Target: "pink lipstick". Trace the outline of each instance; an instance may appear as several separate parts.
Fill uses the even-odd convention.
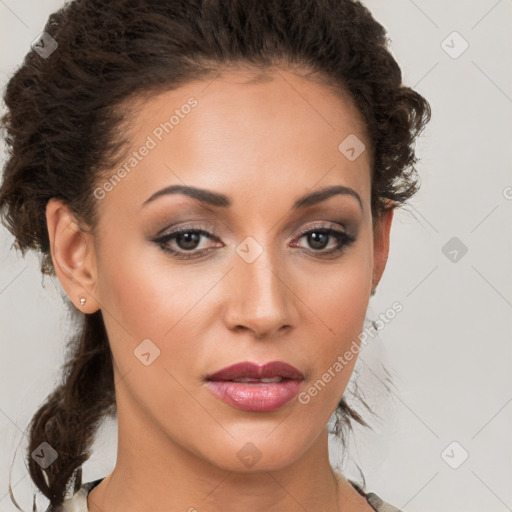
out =
[[[207,376],[207,388],[226,403],[236,408],[248,411],[261,412],[273,411],[280,408],[297,396],[305,376],[296,368],[286,363],[279,361],[275,361],[260,365],[250,362],[243,362],[232,365]]]

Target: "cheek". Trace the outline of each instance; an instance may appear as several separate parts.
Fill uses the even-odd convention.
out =
[[[345,272],[340,272],[339,276],[334,276],[326,283],[327,291],[322,301],[320,297],[316,297],[318,303],[322,302],[325,320],[325,322],[334,333],[335,337],[340,337],[345,340],[349,334],[353,334],[355,328],[360,328],[365,316],[368,304],[369,294],[367,284],[371,278],[366,271],[355,265]]]
[[[308,327],[312,333],[307,349],[315,363],[312,377],[305,391],[302,403],[315,412],[312,416],[318,415],[324,419],[328,417],[341,398],[351,375],[359,353],[360,343],[360,335],[363,329],[370,295],[371,283],[371,260],[365,252],[369,247],[363,243],[345,258],[340,258],[340,263],[332,266],[319,267],[313,276],[294,282],[302,284],[299,296],[308,307],[304,311],[313,324]]]
[[[206,269],[200,272],[197,266],[173,263],[159,248],[144,241],[136,240],[131,243],[123,242],[122,256],[116,248],[122,238],[113,236],[102,246],[100,271],[98,276],[100,301],[115,360],[121,371],[140,366],[134,358],[134,352],[143,340],[150,339],[160,350],[158,364],[173,369],[177,360],[184,362],[189,360],[207,331],[209,326],[201,328],[201,320],[208,316],[208,291],[215,288],[226,269]]]
[[[314,273],[302,271],[302,277],[296,277],[294,283],[300,284],[300,288],[295,290],[298,296],[310,310],[310,316],[317,325],[317,331],[330,351],[343,348],[343,344],[351,341],[353,337],[358,335],[362,328],[368,305],[370,295],[372,275],[371,266],[371,261],[366,252],[363,242],[358,248],[340,259],[338,264],[318,266]]]
[[[100,271],[98,278],[102,307],[125,329],[125,333],[136,338],[153,336],[159,338],[172,327],[175,322],[186,313],[189,301],[188,297],[194,294],[191,287],[184,284],[186,272],[175,271],[161,255],[158,248],[145,241],[135,240],[130,243],[125,237],[122,245],[118,245],[122,237],[111,236],[102,246],[100,255],[101,260]],[[118,251],[119,246],[123,247],[122,254]]]
[[[130,403],[134,400],[150,414],[158,416],[164,424],[172,421],[172,414],[154,411],[176,410],[189,405],[190,398],[172,376],[176,373],[176,361],[180,362],[177,368],[194,367],[194,350],[190,350],[193,337],[190,322],[194,315],[194,306],[213,284],[198,281],[190,270],[173,266],[159,253],[159,249],[144,243],[123,244],[122,257],[108,257],[117,254],[114,236],[103,248],[101,271],[99,276],[102,310],[118,377],[124,384],[118,391],[118,402]],[[144,355],[148,352],[150,357],[144,362]]]

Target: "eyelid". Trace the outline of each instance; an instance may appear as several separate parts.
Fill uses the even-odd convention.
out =
[[[185,230],[190,230],[194,231],[201,230],[208,231],[210,238],[215,238],[220,239],[222,236],[221,232],[218,230],[215,223],[209,220],[191,220],[181,224],[178,222],[171,227],[167,226],[159,231],[152,237],[153,239],[160,238]],[[357,230],[352,222],[346,223],[340,219],[338,220],[324,220],[310,221],[312,224],[307,225],[297,233],[294,228],[291,234],[294,237],[300,237],[307,233],[313,229],[332,229],[341,231],[348,236],[357,236]],[[231,229],[227,228],[232,233]]]
[[[190,221],[189,223],[173,225],[172,228],[166,227],[159,231],[153,238],[161,238],[179,232],[187,230],[194,231],[203,230],[208,231],[212,238],[220,238],[221,236],[216,227],[213,223],[206,221]],[[332,229],[340,231],[348,235],[352,234],[347,229],[344,223],[333,221],[317,221],[312,224],[314,225],[309,225],[300,230],[294,237],[298,237],[299,238],[308,233],[314,229]]]
[[[220,235],[217,230],[214,224],[209,222],[201,221],[192,221],[187,223],[174,225],[171,228],[167,227],[159,231],[153,238],[161,238],[178,232],[187,230],[194,231],[202,230],[207,231],[213,236],[218,238]]]
[[[317,229],[332,229],[349,234],[346,229],[345,224],[339,223],[333,221],[318,221],[300,230],[297,236],[300,237],[308,233],[312,230]],[[325,224],[321,223],[325,222]]]

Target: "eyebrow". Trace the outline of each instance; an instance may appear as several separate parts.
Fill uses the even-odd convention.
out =
[[[156,192],[147,199],[142,205],[143,207],[161,196],[171,194],[182,194],[212,206],[227,208],[233,204],[231,198],[227,195],[195,187],[180,185],[173,185],[164,188]],[[301,197],[293,203],[292,210],[304,208],[320,203],[335,195],[348,195],[354,197],[359,203],[361,210],[363,210],[363,203],[359,194],[353,189],[349,187],[339,185],[337,186],[331,186],[312,192]]]

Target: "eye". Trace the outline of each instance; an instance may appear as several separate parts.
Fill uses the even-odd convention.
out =
[[[190,259],[202,257],[216,248],[224,246],[213,228],[209,230],[196,226],[181,226],[181,227],[161,236],[152,239],[160,248],[174,257],[180,259]],[[349,245],[355,241],[355,237],[339,229],[322,225],[316,225],[309,228],[301,233],[297,240],[307,239],[306,240],[312,252],[321,256],[334,254],[342,251]],[[294,241],[290,246],[300,248],[299,242]],[[324,250],[329,246],[329,242],[334,242],[334,246],[328,250]],[[214,242],[209,244],[207,240]]]
[[[178,229],[154,239],[152,241],[159,245],[161,249],[172,254],[175,258],[190,258],[199,257],[219,246],[218,242],[212,247],[201,247],[201,239],[206,239],[213,240],[218,238],[213,229],[213,233],[196,226],[183,226]]]
[[[315,225],[317,226],[310,227],[301,233],[298,240],[305,238],[308,244],[313,251],[314,252],[329,255],[343,250],[348,246],[355,241],[355,237],[337,228],[327,227],[323,225]],[[324,250],[328,246],[330,241],[334,241],[334,246],[329,250]],[[294,247],[298,247],[298,245],[295,241],[292,245]]]

